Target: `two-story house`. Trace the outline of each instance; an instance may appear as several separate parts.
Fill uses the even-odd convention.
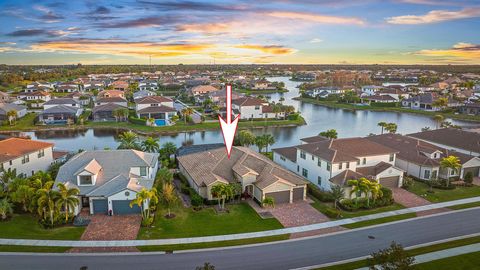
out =
[[[232,108],[234,113],[240,113],[240,119],[247,119],[264,118],[263,107],[269,105],[269,103],[263,100],[257,98],[251,97],[242,97],[232,101]]]
[[[75,187],[80,190],[79,197],[81,203],[75,209],[74,213],[78,214],[82,208],[88,208],[91,214],[110,214],[115,215],[140,213],[141,209],[136,205],[130,208],[130,203],[136,196],[136,194],[144,188],[148,190],[153,187],[154,181],[158,168],[158,153],[148,153],[135,150],[100,150],[96,151],[85,151],[76,155],[60,167],[55,183],[63,182],[70,187]],[[149,201],[144,201],[144,207],[148,207]]]
[[[316,136],[302,139],[303,143],[297,146],[273,149],[273,160],[282,166],[302,176],[319,187],[325,190],[330,190],[332,184],[343,186],[348,190],[347,181],[353,179],[357,179],[361,177],[365,177],[372,180],[376,180],[384,186],[394,188],[402,185],[404,171],[395,166],[395,159],[398,151],[374,142],[364,138],[329,139],[321,136]]]
[[[18,175],[30,176],[39,171],[46,171],[54,161],[53,156],[53,144],[45,142],[18,138],[10,138],[0,141],[0,169],[5,170],[15,170]]]
[[[148,97],[139,98],[135,100],[136,105],[135,105],[137,117],[142,118],[151,119],[155,119],[154,122],[156,126],[161,126],[170,125],[171,123],[170,119],[176,114],[176,110],[174,107],[173,100],[169,98],[161,96],[146,96]]]
[[[58,98],[56,99],[52,99],[48,101],[43,104],[43,111],[39,114],[38,118],[39,122],[46,124],[64,124],[70,122],[75,122],[78,117],[82,114],[83,110],[79,102],[72,98]]]

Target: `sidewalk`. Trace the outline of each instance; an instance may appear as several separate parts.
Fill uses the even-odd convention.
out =
[[[52,246],[75,247],[117,247],[140,246],[165,245],[186,244],[235,240],[256,238],[306,232],[340,226],[353,223],[377,219],[387,217],[436,209],[476,202],[480,202],[480,196],[471,198],[464,199],[409,208],[363,216],[314,224],[280,229],[265,231],[247,233],[224,235],[211,236],[187,238],[165,239],[143,240],[128,240],[106,241],[81,241],[59,240],[41,240],[19,239],[0,239],[0,245],[16,245],[39,246]]]

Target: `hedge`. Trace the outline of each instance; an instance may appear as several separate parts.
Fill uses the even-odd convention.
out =
[[[130,116],[129,118],[129,122],[133,123],[134,124],[142,125],[146,125],[146,119],[143,119]]]
[[[324,191],[320,189],[316,186],[314,184],[308,183],[307,186],[307,190],[308,194],[322,202],[334,202],[334,199],[331,193]]]

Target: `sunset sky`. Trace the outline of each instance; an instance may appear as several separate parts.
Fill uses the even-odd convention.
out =
[[[0,5],[0,64],[148,64],[150,56],[152,64],[209,64],[215,62],[219,64],[277,63],[302,64],[480,64],[480,0],[354,0],[288,0],[266,1],[255,0],[233,1],[157,1],[149,0],[127,1],[27,1],[23,0],[9,1],[1,0]]]

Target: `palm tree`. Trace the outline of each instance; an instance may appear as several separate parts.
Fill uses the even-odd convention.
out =
[[[222,209],[221,203],[222,197],[224,193],[224,189],[226,185],[221,183],[212,186],[211,191],[212,196],[217,199],[217,202],[220,209]]]
[[[264,141],[265,139],[266,148],[266,152],[268,152],[268,147],[274,144],[275,142],[275,138],[270,134],[266,134],[262,136],[266,137],[265,138]]]
[[[349,195],[355,194],[356,196],[355,200],[357,205],[358,205],[358,201],[362,194],[366,194],[368,197],[368,185],[367,181],[369,181],[365,178],[359,178],[361,179],[354,180],[350,180],[346,183],[350,186],[351,186],[350,194]]]
[[[157,140],[151,137],[149,137],[141,143],[142,147],[142,150],[146,152],[152,152],[150,153],[158,152],[160,148],[160,147]]]
[[[255,139],[256,139],[255,135],[251,132],[247,130],[242,130],[238,133],[237,137],[240,144],[240,145],[248,147],[251,145],[255,144]]]
[[[388,132],[393,134],[396,133],[396,132],[398,128],[397,124],[393,123],[388,123],[385,128],[386,132],[387,130]]]
[[[163,202],[166,206],[168,211],[168,213],[167,217],[171,217],[171,212],[170,210],[172,205],[177,201],[177,197],[175,193],[175,187],[170,183],[164,183],[162,187],[162,196],[161,198]]]
[[[54,182],[48,182],[43,188],[38,190],[38,213],[45,221],[48,218],[52,226],[54,225],[55,215],[59,211],[57,200],[60,196],[58,191],[52,189]]]
[[[188,116],[192,115],[194,112],[194,111],[191,107],[187,107],[183,109],[182,109],[181,113],[182,113],[184,120],[184,121],[186,125],[187,121]]]
[[[65,221],[68,222],[68,219],[70,211],[74,209],[79,203],[80,202],[77,196],[80,192],[81,191],[77,188],[69,188],[63,183],[59,183],[58,182],[57,187],[59,191],[59,196],[57,202],[59,208],[63,206],[64,207],[65,215]]]
[[[273,197],[265,197],[265,198],[262,202],[262,206],[265,207],[270,207],[275,208],[275,201]]]
[[[452,170],[455,174],[462,166],[460,160],[458,157],[454,156],[451,155],[442,159],[440,162],[440,167],[446,169],[447,169],[446,185],[447,187],[449,186],[450,174],[450,170]]]
[[[198,266],[194,269],[197,270],[215,270],[215,266],[209,263],[210,262],[205,262],[203,266]]]
[[[255,144],[258,148],[259,153],[262,152],[263,148],[267,145],[266,139],[263,134],[262,136],[259,136],[255,138]]]
[[[387,125],[387,123],[383,121],[380,122],[376,125],[381,127],[381,134],[385,133],[384,132],[384,130]]]
[[[440,125],[444,120],[445,119],[443,115],[439,114],[438,114],[434,116],[433,119],[436,123],[436,129],[438,129]]]
[[[21,204],[23,211],[25,212],[29,210],[29,206],[31,202],[35,195],[35,188],[32,187],[27,184],[21,184],[20,186],[16,187],[15,191],[11,192],[10,191],[10,196],[13,202]],[[27,179],[24,179],[19,178],[17,179],[25,180]]]
[[[338,135],[337,131],[335,129],[331,129],[323,132],[320,132],[319,135],[327,138],[333,139],[337,139]]]
[[[17,177],[16,169],[14,169],[8,168],[7,170],[3,170],[1,175],[0,178],[0,184],[4,192],[8,193],[9,189],[9,185],[10,181],[11,181]]]
[[[158,170],[157,177],[157,181],[158,179],[159,183],[163,185],[165,183],[172,183],[173,179],[173,174],[170,170],[166,168],[161,168],[163,169]]]
[[[15,110],[10,110],[9,112],[8,110],[6,117],[7,115],[8,120],[10,125],[14,125],[16,121],[17,115],[17,111]]]
[[[146,208],[145,205],[146,203],[150,204],[154,204],[158,203],[158,196],[157,191],[154,187],[150,190],[145,189],[147,188],[141,188],[143,189],[136,194],[136,198],[130,202],[130,206],[132,209],[133,205],[137,205],[140,207],[142,214],[142,219],[147,221],[150,217],[150,209],[149,204]]]
[[[279,101],[280,105],[281,103],[282,105],[285,100],[285,98],[284,97],[280,97]]]
[[[374,202],[374,204],[377,198],[381,198],[383,195],[382,187],[380,183],[376,181],[369,181],[369,190],[373,199]]]
[[[340,186],[337,185],[333,185],[331,188],[331,194],[334,200],[334,208],[337,209],[337,204],[340,200],[344,198],[345,194],[345,190]]]
[[[0,215],[2,220],[5,220],[8,216],[8,215],[13,213],[13,209],[12,205],[9,201],[8,198],[4,198],[0,200]]]
[[[439,98],[432,103],[432,106],[435,107],[443,109],[444,108],[448,106],[448,98],[442,97],[444,98]]]
[[[135,133],[131,131],[128,131],[121,134],[120,134],[119,138],[120,144],[118,147],[118,149],[133,149],[138,150],[141,148],[140,147],[138,143],[138,137]]]

